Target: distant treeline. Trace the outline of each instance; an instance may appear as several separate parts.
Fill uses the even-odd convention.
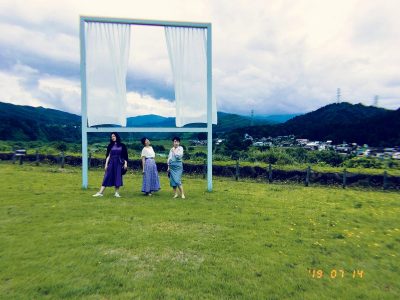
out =
[[[273,137],[292,134],[299,138],[304,138],[323,141],[332,140],[335,145],[345,141],[349,143],[367,144],[371,146],[393,146],[400,145],[400,108],[396,110],[389,110],[360,104],[340,103],[326,105],[316,110],[293,118],[283,123],[273,124],[267,120],[255,120],[252,123],[251,118],[234,114],[218,113],[218,125],[213,126],[214,137],[226,137],[233,133],[243,135],[247,133],[254,137]],[[81,140],[80,116],[56,110],[39,107],[21,106],[0,102],[0,140],[31,141],[39,140],[46,141],[57,141],[72,142]],[[92,142],[107,139],[108,134],[89,134],[89,141]],[[174,134],[157,133],[145,134],[154,139],[162,139],[169,138]],[[144,133],[126,133],[121,135],[126,139],[138,139]],[[185,138],[195,138],[196,134],[181,134]],[[152,126],[152,123],[147,124],[142,120],[144,127]],[[155,116],[147,116],[151,121]],[[171,126],[169,118],[167,124]],[[257,126],[249,126],[253,123]],[[118,132],[118,126],[114,129]]]

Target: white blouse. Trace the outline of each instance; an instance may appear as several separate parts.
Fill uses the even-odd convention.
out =
[[[155,153],[152,147],[150,146],[148,147],[144,147],[141,153],[141,157],[149,158],[153,158],[155,157]]]
[[[167,163],[169,163],[171,161],[181,161],[183,156],[183,148],[182,146],[178,146],[177,148],[172,147],[169,153]]]

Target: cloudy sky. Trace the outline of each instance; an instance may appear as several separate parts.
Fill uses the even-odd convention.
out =
[[[203,22],[213,22],[213,67],[214,85],[219,111],[249,115],[252,108],[256,114],[271,114],[304,113],[335,101],[337,88],[341,88],[343,101],[372,105],[375,94],[379,96],[379,106],[391,109],[400,108],[400,1],[396,0],[251,0],[214,0],[206,1],[180,0],[156,1],[116,0],[110,1],[87,0],[0,0],[0,101],[28,105],[49,107],[80,114],[79,33],[79,15]],[[162,28],[135,26],[132,30],[132,42],[127,84],[129,108],[132,115],[155,113],[166,116],[174,116],[174,100],[173,81]]]

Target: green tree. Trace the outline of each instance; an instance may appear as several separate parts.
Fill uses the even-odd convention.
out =
[[[237,133],[233,133],[227,136],[225,143],[225,147],[226,151],[235,151],[233,150],[240,151],[247,151],[252,142],[251,140],[244,140],[243,136],[241,134]]]
[[[197,139],[200,140],[207,140],[207,133],[203,132],[201,132],[197,134]]]
[[[65,152],[67,149],[67,145],[65,143],[61,142],[60,142],[56,144],[56,148],[57,150]]]

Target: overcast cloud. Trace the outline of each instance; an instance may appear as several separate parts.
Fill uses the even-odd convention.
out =
[[[341,87],[343,101],[371,105],[375,95],[379,95],[379,106],[392,109],[400,108],[400,17],[400,2],[396,0],[353,0],[339,1],[317,0],[226,1],[222,0],[206,1],[138,1],[134,0],[94,1],[32,1],[0,0],[0,101],[29,105],[50,107],[80,114],[79,41],[79,15],[104,16],[127,18],[213,22],[213,66],[214,84],[219,111],[248,114],[253,108],[256,114],[278,114],[307,112],[335,101],[336,88]],[[128,96],[129,110],[132,115],[153,113],[166,116],[174,115],[174,99],[173,84],[163,30],[159,28],[136,26],[132,30],[132,49],[128,74]]]

